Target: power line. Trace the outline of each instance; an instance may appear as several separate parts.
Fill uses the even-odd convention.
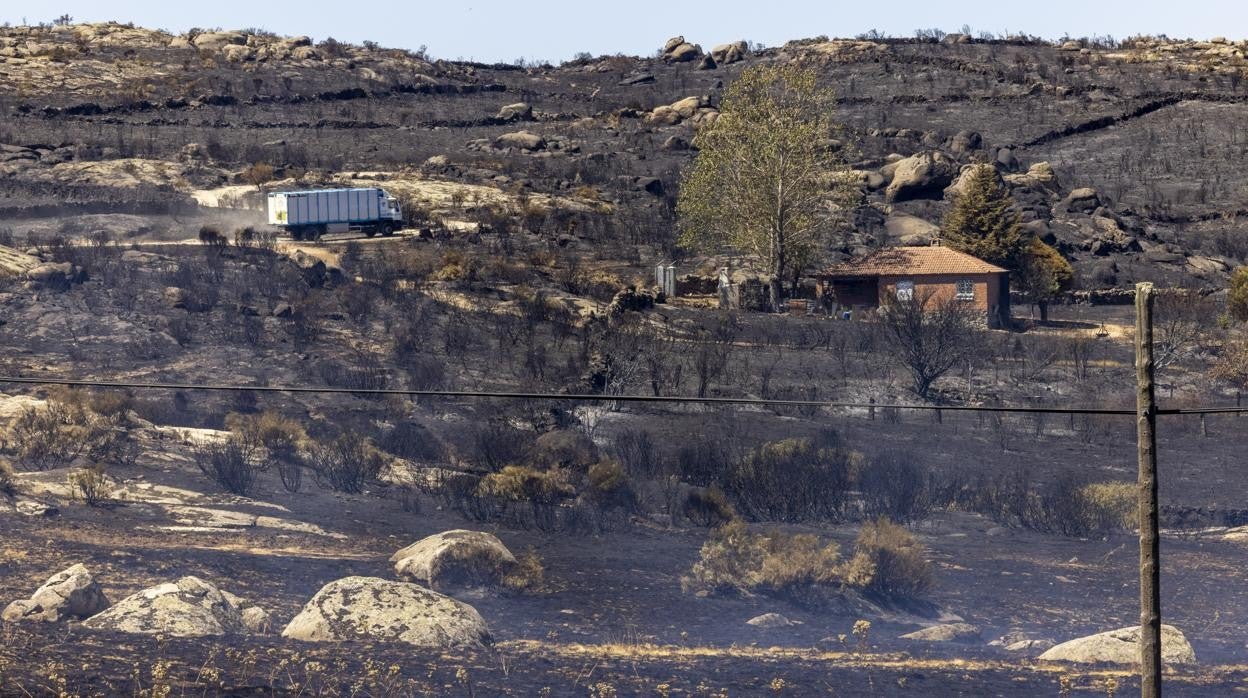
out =
[[[1136,414],[1135,410],[1127,409],[1040,407],[900,404],[754,398],[581,394],[540,393],[524,392],[396,389],[366,389],[301,386],[266,386],[85,380],[20,376],[0,376],[0,383],[10,383],[122,389],[239,392],[264,392],[306,394],[339,394],[383,396],[428,397],[602,402],[663,403],[813,407],[852,409],[890,409],[924,411],[980,412],[1045,414],[1075,414],[1129,416]],[[1181,410],[1159,410],[1159,414],[1192,414],[1192,409]]]

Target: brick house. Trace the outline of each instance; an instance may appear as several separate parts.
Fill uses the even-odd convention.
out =
[[[1010,308],[1008,271],[967,254],[939,246],[883,248],[854,260],[833,266],[815,274],[818,295],[830,311],[860,311],[878,309],[882,298],[893,297],[904,299],[930,293],[934,303],[952,300],[969,303],[982,314],[988,327],[1009,327]]]

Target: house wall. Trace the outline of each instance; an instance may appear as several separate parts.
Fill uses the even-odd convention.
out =
[[[973,283],[974,299],[966,301],[983,314],[986,323],[991,327],[1000,326],[1001,282],[1001,274],[969,274],[965,275],[924,275],[902,276],[880,276],[879,281],[879,298],[895,297],[898,281],[913,281],[915,293],[920,295],[928,293],[932,293],[931,302],[940,303],[953,299],[956,295],[956,285],[958,281],[969,280]]]

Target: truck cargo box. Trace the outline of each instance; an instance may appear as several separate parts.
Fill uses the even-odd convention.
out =
[[[285,226],[372,222],[385,218],[387,196],[383,190],[378,188],[354,188],[310,191],[278,192],[269,194],[269,224]]]

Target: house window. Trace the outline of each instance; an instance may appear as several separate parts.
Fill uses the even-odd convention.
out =
[[[914,285],[914,281],[898,281],[896,285],[896,296],[899,301],[909,301],[913,299]]]
[[[956,298],[959,300],[974,300],[974,285],[972,281],[968,280],[960,280],[956,282]]]

